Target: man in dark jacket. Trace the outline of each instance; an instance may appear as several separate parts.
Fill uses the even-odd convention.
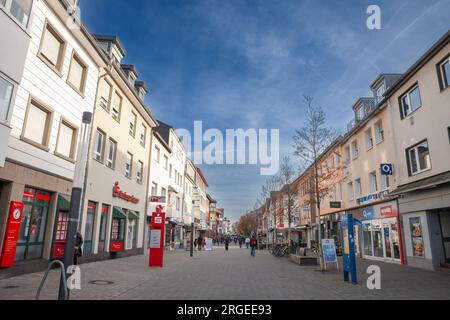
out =
[[[255,236],[253,236],[250,241],[251,252],[251,256],[254,257],[256,257],[257,242],[257,240]]]
[[[78,260],[81,256],[82,258],[82,252],[83,238],[80,232],[77,232],[76,237],[75,245],[74,258],[74,265],[78,265]]]

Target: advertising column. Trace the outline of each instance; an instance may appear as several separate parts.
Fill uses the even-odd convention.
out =
[[[8,268],[13,266],[16,252],[21,223],[23,214],[24,204],[20,202],[11,202],[8,219],[5,235],[4,243],[0,258],[0,268]]]

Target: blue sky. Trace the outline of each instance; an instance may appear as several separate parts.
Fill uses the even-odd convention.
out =
[[[450,28],[450,0],[392,0],[388,1],[364,0],[225,0],[169,0],[81,0],[82,18],[92,33],[118,34],[128,53],[124,62],[136,65],[151,89],[146,101],[157,118],[178,128],[192,129],[194,120],[202,120],[205,128],[217,128],[224,131],[229,128],[255,128],[280,129],[282,155],[292,155],[292,137],[296,128],[301,128],[303,121],[302,95],[311,95],[327,112],[329,125],[343,131],[353,117],[351,107],[358,97],[369,95],[369,86],[379,73],[402,73],[410,66],[437,40]],[[266,177],[260,176],[258,166],[201,166],[211,186],[209,191],[225,209],[228,216],[234,220],[253,207],[255,200]],[[372,4],[380,5],[382,12],[382,30],[367,30],[367,7]]]

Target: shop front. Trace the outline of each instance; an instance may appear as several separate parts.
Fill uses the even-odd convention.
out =
[[[358,251],[364,259],[375,260],[401,264],[405,264],[402,241],[402,232],[398,207],[396,201],[391,201],[363,207],[351,211],[357,222],[356,233],[360,239],[355,239],[358,246]]]
[[[64,258],[64,251],[66,243],[68,230],[70,203],[71,200],[69,195],[62,195],[62,194],[58,196],[58,200],[55,219],[54,227],[53,240],[51,254],[51,258],[52,260]]]
[[[110,245],[110,253],[120,252],[124,251],[125,247],[125,229],[127,217],[124,211],[120,208],[115,206],[113,209],[111,228]]]

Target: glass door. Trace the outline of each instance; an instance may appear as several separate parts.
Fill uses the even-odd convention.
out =
[[[444,251],[446,263],[450,263],[450,211],[444,211],[440,213],[440,217],[441,231]]]
[[[51,197],[49,193],[30,188],[26,188],[23,196],[24,208],[23,218],[21,223],[17,249],[15,259],[15,261],[20,261],[38,259],[42,258],[44,240],[46,228],[48,212]]]
[[[84,253],[88,254],[92,252],[92,246],[94,229],[95,217],[97,210],[97,204],[93,202],[90,201],[88,204],[88,209],[85,228],[84,247],[83,245]]]
[[[98,252],[101,253],[106,251],[105,243],[106,239],[106,233],[108,220],[108,216],[110,211],[110,207],[106,205],[102,205],[102,212],[100,220],[99,240],[98,245]]]

